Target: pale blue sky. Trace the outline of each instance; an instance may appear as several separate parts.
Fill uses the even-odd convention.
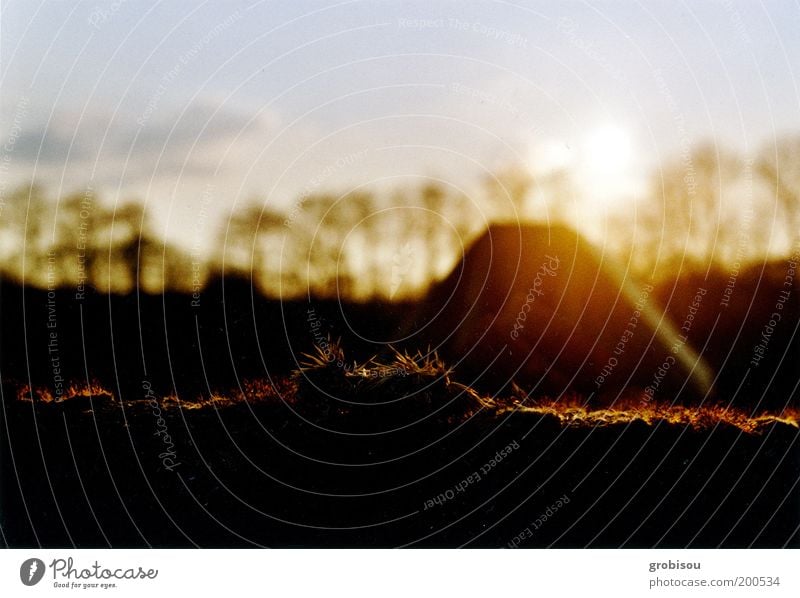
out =
[[[623,130],[629,154],[623,167],[631,178],[676,155],[684,143],[710,139],[738,151],[755,151],[777,135],[800,132],[800,5],[796,2],[509,2],[487,1],[221,2],[93,0],[89,2],[2,0],[2,42],[2,139],[15,141],[3,151],[7,183],[37,180],[56,195],[91,183],[111,199],[143,197],[167,234],[186,239],[202,200],[213,217],[256,195],[284,209],[303,190],[414,182],[418,176],[434,176],[468,190],[483,176],[511,162],[547,163],[549,153],[575,152],[595,130]],[[584,169],[584,184],[591,190],[591,169]]]

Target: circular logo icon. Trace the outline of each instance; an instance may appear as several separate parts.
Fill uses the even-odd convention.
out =
[[[20,568],[20,578],[23,584],[27,586],[33,586],[40,582],[44,575],[45,571],[45,565],[39,558],[30,558],[23,562]]]

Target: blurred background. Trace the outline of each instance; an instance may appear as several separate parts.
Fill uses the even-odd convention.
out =
[[[800,410],[800,47],[798,2],[718,0],[698,2],[443,0],[225,0],[0,0],[0,492],[0,541],[16,546],[509,546],[544,512],[551,519],[528,546],[778,547],[800,545],[800,454],[796,451]],[[450,491],[455,499],[429,509],[431,500]],[[487,481],[458,493],[475,472]]]
[[[293,298],[305,295],[361,300],[414,298],[450,271],[470,242],[492,222],[568,223],[639,277],[658,280],[694,271],[728,273],[793,254],[800,228],[800,97],[797,81],[800,53],[794,29],[800,10],[790,3],[711,2],[680,6],[630,3],[450,2],[155,3],[95,0],[78,2],[2,2],[2,186],[0,190],[0,270],[5,278],[37,286],[94,287],[104,292],[197,290],[219,275],[248,277],[268,297]]]

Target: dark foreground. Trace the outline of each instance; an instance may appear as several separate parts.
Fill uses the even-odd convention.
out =
[[[178,406],[174,400],[133,401],[123,405],[109,396],[79,397],[59,403],[15,400],[5,387],[2,447],[2,540],[8,546],[149,547],[396,547],[767,547],[800,546],[799,429],[784,423],[770,423],[754,435],[722,422],[700,431],[688,425],[637,422],[596,427],[564,426],[555,416],[477,409],[462,423],[444,416],[398,430],[374,433],[344,421],[354,413],[307,424],[289,412],[296,407],[278,400]]]
[[[80,299],[69,289],[53,293],[0,283],[0,392],[0,542],[9,546],[220,547],[268,546],[717,547],[800,547],[800,450],[797,424],[800,305],[794,293],[758,367],[747,367],[783,278],[772,284],[763,276],[740,277],[731,306],[700,313],[691,331],[718,376],[716,401],[744,415],[793,413],[787,421],[759,420],[755,429],[746,421],[702,416],[693,402],[676,418],[601,416],[576,428],[570,410],[519,410],[514,402],[487,404],[476,372],[457,370],[452,378],[443,364],[371,364],[378,377],[359,379],[362,370],[316,368],[290,380],[305,352],[327,350],[331,339],[341,338],[350,358],[365,361],[402,336],[402,321],[414,306],[399,304],[344,304],[316,301],[277,302],[259,298],[243,280],[208,285],[198,306],[190,296],[176,294],[113,296],[90,292]],[[685,282],[661,293],[679,321],[696,287],[707,284],[709,297],[722,295],[726,278]],[[97,389],[62,401],[54,400],[55,385],[97,381]],[[214,389],[230,389],[214,402],[180,403],[174,397],[209,397]],[[17,398],[23,386],[50,389],[51,394]],[[261,387],[236,390],[248,380],[261,380]],[[676,397],[665,393],[658,399],[668,404]]]

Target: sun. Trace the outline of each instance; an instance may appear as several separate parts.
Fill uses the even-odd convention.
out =
[[[633,151],[632,137],[628,130],[621,126],[613,124],[605,124],[593,129],[586,135],[583,145],[583,160],[586,174],[601,179],[609,179],[613,181],[613,177],[625,176],[632,165]]]
[[[642,170],[639,166],[641,153],[636,146],[634,136],[628,127],[615,123],[601,123],[569,136],[539,140],[531,147],[529,167],[534,177],[546,178],[552,175],[566,174],[579,192],[581,203],[589,203],[596,207],[614,207],[617,203],[630,198],[640,190]]]
[[[529,201],[529,212],[545,219],[556,213],[569,221],[583,233],[596,240],[604,234],[605,220],[602,216],[619,214],[633,209],[634,204],[646,188],[646,170],[643,166],[644,155],[631,128],[621,123],[600,121],[567,135],[546,139],[539,139],[531,146],[529,168],[538,186]],[[587,218],[587,213],[598,217]]]
[[[587,131],[580,144],[579,157],[574,169],[574,175],[582,193],[582,203],[591,208],[614,210],[625,209],[641,193],[644,183],[641,165],[642,153],[636,146],[635,139],[630,130],[621,124],[601,124]]]
[[[628,128],[620,124],[608,123],[594,126],[584,132],[560,139],[554,138],[538,141],[532,146],[530,154],[530,166],[534,176],[547,176],[554,173],[566,173],[571,177],[588,200],[595,201],[621,199],[631,191],[632,184],[636,182],[638,174],[636,149],[633,136]]]

